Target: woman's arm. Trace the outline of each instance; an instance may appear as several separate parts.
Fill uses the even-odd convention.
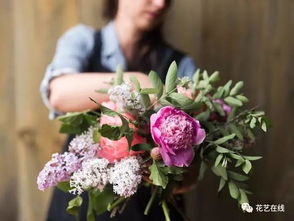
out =
[[[88,98],[90,97],[99,103],[103,102],[108,100],[108,95],[100,93],[94,91],[103,88],[108,88],[111,86],[106,83],[111,81],[111,79],[115,78],[116,73],[83,73],[81,74],[67,74],[59,76],[50,81],[50,85],[49,102],[52,107],[57,110],[61,112],[70,112],[81,111],[89,109],[97,109],[97,105]],[[142,88],[152,87],[147,75],[139,72],[126,72],[123,79],[128,80],[131,75],[135,75],[141,84]]]

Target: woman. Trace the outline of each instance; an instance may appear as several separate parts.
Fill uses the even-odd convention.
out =
[[[125,80],[131,75],[135,75],[141,83],[142,87],[152,87],[146,74],[151,70],[155,70],[164,81],[169,64],[174,60],[178,63],[179,76],[191,76],[195,70],[195,66],[191,58],[174,49],[163,40],[161,33],[161,27],[167,11],[170,6],[171,1],[167,0],[106,0],[104,14],[111,21],[99,31],[95,31],[89,27],[83,25],[79,25],[69,30],[59,39],[53,62],[48,66],[46,74],[41,85],[41,91],[44,102],[50,110],[50,119],[62,113],[98,108],[88,97],[92,97],[100,103],[108,100],[107,95],[96,94],[95,89],[110,87],[107,83],[114,78],[116,68],[120,64],[125,72]],[[148,191],[142,187],[129,203],[123,214],[111,220],[164,220],[163,215],[160,208],[152,210],[149,216],[144,216],[143,212],[149,198]],[[53,220],[64,221],[73,220],[75,218],[65,213],[68,201],[73,197],[55,189],[47,220]],[[81,220],[86,220],[86,202],[80,212]],[[109,220],[109,214],[103,214],[96,220]],[[176,212],[171,211],[173,220],[181,220]]]

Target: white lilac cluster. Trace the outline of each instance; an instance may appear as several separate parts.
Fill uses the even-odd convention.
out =
[[[146,110],[145,106],[144,106],[140,95],[136,90],[135,92],[130,84],[123,83],[123,84],[115,86],[116,87],[110,88],[108,92],[110,100],[114,101],[119,109],[124,110],[124,109],[130,111],[131,113],[135,111],[139,114],[143,114]]]
[[[68,149],[69,147],[69,151],[75,154],[84,160],[95,156],[98,149],[99,149],[99,145],[94,143],[93,138],[94,127],[90,127],[89,129],[82,134],[75,137],[70,143]]]
[[[115,193],[119,195],[124,197],[128,197],[132,195],[136,192],[138,185],[141,183],[142,175],[140,171],[140,163],[138,158],[134,157],[127,157],[129,158],[125,158],[120,161],[115,163],[113,167],[109,169],[109,183],[113,185],[113,189]]]
[[[106,184],[107,184],[108,180],[108,164],[109,164],[108,160],[100,158],[91,158],[84,161],[83,161],[82,165],[80,169],[74,173],[70,179],[70,186],[71,188],[70,193],[79,195],[86,190],[90,188],[98,188],[101,192]]]
[[[69,181],[71,174],[79,169],[81,165],[80,162],[79,158],[74,154],[72,153],[66,152],[62,154],[60,154],[56,153],[52,155],[52,159],[46,163],[46,164],[43,169],[39,174],[37,180],[38,188],[43,191],[44,190],[50,187],[55,186],[60,182],[62,182]]]

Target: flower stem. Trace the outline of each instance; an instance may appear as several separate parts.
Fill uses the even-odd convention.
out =
[[[125,198],[121,197],[118,199],[112,204],[108,206],[107,210],[110,211],[115,207],[119,205],[121,203],[126,200]]]
[[[158,187],[155,187],[154,191],[153,191],[151,196],[145,209],[144,214],[144,215],[148,215],[150,209],[155,199],[158,189]]]
[[[165,219],[165,221],[171,221],[170,218],[169,209],[167,204],[165,200],[163,200],[162,203],[162,208],[164,213]]]

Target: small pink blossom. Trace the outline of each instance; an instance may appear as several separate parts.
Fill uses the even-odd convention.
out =
[[[178,85],[177,88],[178,93],[179,93],[191,99],[193,98],[192,93],[192,89],[188,88],[188,89],[184,87]]]

